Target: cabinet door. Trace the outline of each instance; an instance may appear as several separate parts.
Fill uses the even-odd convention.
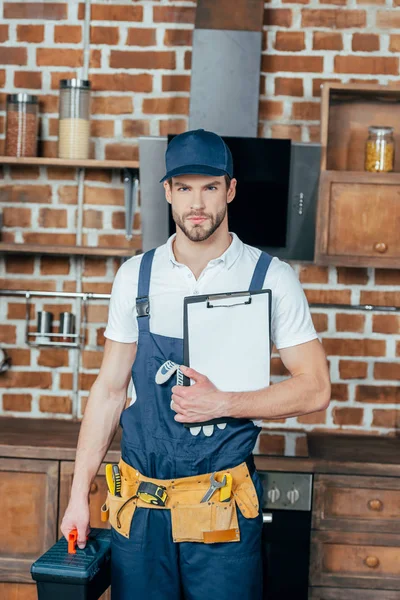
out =
[[[331,530],[400,533],[400,479],[391,477],[370,477],[330,475],[321,474],[314,477],[313,529],[327,529]]]
[[[1,600],[37,600],[37,589],[35,583],[28,584],[20,583],[0,583],[0,596]]]
[[[102,464],[96,477],[92,484],[89,497],[90,505],[90,527],[110,528],[109,523],[102,522],[100,518],[100,509],[105,500],[107,493],[107,486],[105,476],[105,464]],[[59,512],[59,528],[68,504],[72,483],[74,468],[74,462],[62,462],[60,472],[60,489]],[[102,596],[100,600],[110,600],[110,588]],[[57,537],[61,537],[61,531]]]
[[[400,185],[390,185],[384,184],[333,182],[330,191],[328,255],[347,255],[371,257],[400,257]]]
[[[377,590],[353,589],[334,588],[328,587],[316,587],[309,589],[309,600],[399,600],[399,591]]]
[[[7,581],[18,582],[31,582],[30,569],[32,563],[51,546],[56,542],[57,505],[58,493],[58,462],[37,460],[2,458],[0,462],[0,496],[2,504],[0,546],[0,578],[3,582]]]

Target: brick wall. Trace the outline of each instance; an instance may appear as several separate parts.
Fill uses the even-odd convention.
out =
[[[274,0],[266,3],[262,64],[259,136],[286,137],[303,141],[319,141],[320,87],[322,80],[386,82],[398,81],[400,40],[400,0],[298,0]],[[162,135],[181,132],[187,128],[190,81],[191,42],[196,2],[177,0],[112,1],[92,2],[90,37],[90,78],[93,85],[91,153],[97,158],[137,159],[137,137],[142,134]],[[369,313],[328,309],[312,309],[314,321],[328,354],[333,385],[331,406],[324,412],[267,424],[270,429],[327,430],[395,435],[398,427],[400,364],[400,315],[387,313]],[[84,3],[73,0],[66,2],[1,2],[0,38],[0,154],[3,150],[5,94],[25,89],[41,96],[41,153],[55,157],[57,140],[58,82],[61,77],[81,76],[84,56],[83,31]],[[107,301],[90,301],[87,343],[84,351],[27,347],[24,342],[24,302],[19,298],[1,298],[0,342],[13,358],[13,369],[0,377],[1,413],[16,416],[71,418],[80,415],[101,360]],[[69,168],[4,168],[0,191],[4,222],[2,241],[74,244],[77,200],[77,173]],[[0,288],[109,293],[120,260],[114,259],[6,255],[0,262]],[[400,270],[329,268],[293,263],[310,302],[400,305]],[[133,253],[140,249],[140,211],[135,216],[133,241],[127,243],[124,237],[123,191],[119,172],[85,171],[84,242],[90,245],[129,245]],[[33,303],[30,327],[34,326],[37,310],[49,308],[56,315],[62,310],[78,311],[75,301],[46,299]],[[273,358],[273,382],[288,376],[277,354]]]

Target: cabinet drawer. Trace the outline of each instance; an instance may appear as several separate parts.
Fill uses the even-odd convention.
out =
[[[312,586],[321,586],[367,588],[373,588],[393,590],[400,590],[400,540],[398,535],[357,533],[323,532],[312,533],[310,572],[310,582]]]
[[[316,587],[314,588],[310,588],[308,596],[309,600],[399,600],[400,595],[398,591],[369,590],[323,587]]]
[[[400,185],[381,184],[333,182],[331,188],[329,211],[328,255],[345,255],[378,257],[382,256],[389,257],[400,256],[400,237],[398,231],[398,225],[400,218]]]
[[[371,477],[316,475],[314,481],[313,528],[326,530],[367,531],[385,532],[389,533],[400,532],[400,480],[396,478],[384,477]]]

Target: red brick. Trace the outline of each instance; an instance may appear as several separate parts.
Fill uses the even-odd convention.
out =
[[[362,408],[346,407],[334,407],[332,412],[334,424],[339,425],[354,425],[352,426],[362,425],[363,421],[364,411]]]
[[[290,139],[294,141],[301,141],[302,135],[301,126],[297,125],[274,124],[271,128],[271,134],[272,138],[285,139]]]
[[[83,276],[86,277],[97,277],[101,276],[102,277],[106,275],[107,267],[106,263],[106,259],[102,260],[97,258],[85,257],[84,263],[84,267]],[[100,306],[91,304],[90,308],[95,309],[101,308],[102,310],[106,309],[105,317],[107,313],[107,307]]]
[[[386,306],[396,306],[400,305],[400,291],[396,292],[386,291],[377,292],[371,291],[361,291],[360,296],[360,304],[368,304]]]
[[[110,58],[110,68],[137,69],[175,69],[176,65],[175,52],[145,51],[138,52],[132,51],[126,51],[112,50]]]
[[[3,394],[3,410],[7,411],[24,412],[30,412],[31,410],[32,396],[29,394]]]
[[[73,377],[72,373],[60,373],[60,389],[65,390],[72,390],[73,386]]]
[[[122,97],[114,96],[108,96],[106,97],[94,97],[92,100],[91,110],[92,108],[92,114],[129,114],[133,112],[133,100],[131,97],[121,96]]]
[[[96,351],[82,350],[82,364],[83,368],[88,369],[99,369],[101,365],[103,357],[103,351]]]
[[[323,71],[323,57],[317,56],[268,55],[263,54],[262,57],[262,71],[266,73],[271,72],[287,71],[290,72],[308,72],[317,73]]]
[[[292,118],[298,120],[304,120],[309,121],[316,120],[314,121],[320,120],[320,116],[321,108],[320,104],[315,102],[294,102],[292,105]]]
[[[341,80],[337,79],[330,78],[328,79],[323,79],[319,78],[313,80],[313,96],[316,97],[320,97],[322,89],[321,88],[322,85],[327,82],[338,82]]]
[[[82,40],[82,27],[74,25],[56,25],[54,28],[54,42],[58,43],[73,44],[80,43]]]
[[[14,371],[11,369],[2,374],[2,388],[25,388],[27,389],[32,388],[46,389],[51,387],[52,383],[52,375],[50,372],[18,371]]]
[[[70,257],[54,256],[41,256],[40,261],[40,273],[43,275],[68,275],[70,272]],[[71,312],[71,309],[66,308],[60,309],[66,312]],[[54,312],[50,309],[45,308],[45,310],[50,310],[50,312]]]
[[[386,11],[378,11],[376,14],[376,26],[379,28],[396,29],[400,28],[400,11],[390,11],[384,10]]]
[[[39,354],[38,361],[38,365],[46,367],[56,368],[59,367],[65,367],[69,366],[69,355],[67,349],[55,348],[41,349]]]
[[[186,29],[166,29],[164,36],[164,46],[172,46],[174,47],[179,46],[192,46],[192,42],[193,34],[192,30]]]
[[[108,160],[128,160],[137,161],[139,157],[138,149],[137,145],[118,143],[108,143],[105,148],[105,158]]]
[[[168,6],[156,7],[156,5],[153,9],[153,21],[156,23],[175,23],[173,24],[181,23],[194,24],[196,8],[195,7],[177,6]]]
[[[96,341],[96,345],[99,346],[104,346],[105,342],[104,334],[105,328],[100,328],[97,330]]]
[[[297,417],[297,422],[303,424],[325,424],[326,422],[326,418],[327,412],[328,411],[325,410],[321,411],[317,411],[312,413],[301,415]]]
[[[189,98],[177,97],[172,97],[170,98],[144,98],[142,112],[145,114],[178,114],[187,115],[189,111]]]
[[[192,57],[192,53],[191,51],[187,51],[185,52],[184,61],[184,69],[189,70],[191,69]]]
[[[265,454],[272,455],[279,455],[283,454],[285,447],[285,437],[282,435],[273,434],[269,433],[261,433],[259,439],[259,444],[260,452]]]
[[[366,268],[341,267],[337,267],[337,271],[338,283],[348,285],[366,285],[369,280],[368,272]]]
[[[39,407],[41,412],[59,413],[66,414],[72,414],[72,401],[70,397],[60,396],[46,396],[41,395],[39,399]]]
[[[31,227],[31,209],[27,208],[11,207],[4,207],[3,212],[3,223],[5,227]]]
[[[159,123],[160,131],[160,135],[165,136],[169,134],[177,134],[185,132],[187,129],[187,121],[184,119],[170,119],[166,120],[160,120]]]
[[[41,72],[31,71],[14,71],[14,85],[16,88],[35,89],[41,89],[42,85],[42,76]]]
[[[119,27],[95,26],[91,26],[90,31],[90,40],[91,44],[95,44],[116,45],[119,43]]]
[[[125,228],[125,212],[121,211],[122,212],[114,212],[112,215],[112,228],[115,229],[121,229],[121,230]],[[134,216],[133,229],[139,229],[140,227],[140,214],[136,212]]]
[[[87,186],[85,187],[84,200],[85,204],[105,205],[116,206],[124,206],[124,189],[92,187]]]
[[[313,265],[309,265],[300,267],[299,277],[300,283],[321,283],[323,284],[328,283],[329,274],[328,267],[319,266]]]
[[[386,0],[357,0],[357,3],[360,4],[366,4],[377,5],[386,4]],[[394,0],[394,4],[396,4],[396,1],[398,0]]]
[[[384,57],[344,56],[335,56],[334,69],[338,73],[350,73],[373,74],[398,75],[399,69],[399,63],[398,58]]]
[[[93,73],[90,77],[92,84],[92,89],[95,91],[120,91],[143,92],[151,92],[153,88],[153,79],[152,75],[145,73],[136,75],[123,73],[107,74],[101,74]]]
[[[103,229],[103,212],[97,210],[89,209],[84,211],[83,218],[83,225],[85,228],[96,229]]]
[[[281,95],[286,96],[295,96],[302,97],[304,94],[303,84],[303,80],[298,78],[285,78],[277,77],[275,80],[275,95],[277,96]]]
[[[55,315],[56,321],[57,319],[57,315],[61,313],[62,312],[73,312],[73,305],[70,303],[54,303],[48,302],[50,303],[44,303],[43,306],[43,310],[50,312],[51,312]],[[69,262],[69,259],[62,259],[64,260],[68,260]],[[50,257],[53,258],[57,258],[55,257]]]
[[[343,383],[332,383],[331,386],[331,398],[332,400],[341,401],[347,401],[349,397],[348,392],[348,385]]]
[[[120,235],[110,234],[99,235],[98,245],[101,247],[114,247],[131,248],[132,250],[141,248],[141,236],[135,234],[131,240],[127,240]],[[108,292],[99,292],[102,293],[110,293]],[[86,291],[91,291],[90,289]]]
[[[372,403],[378,403],[399,404],[400,400],[400,386],[383,386],[361,385],[357,385],[355,399],[357,402]]]
[[[323,9],[304,9],[302,12],[302,27],[320,27],[338,29],[364,27],[366,26],[366,11],[362,10]]]
[[[5,70],[0,70],[0,87],[4,87],[5,83]]]
[[[61,246],[64,245],[76,245],[76,235],[73,233],[37,233],[34,232],[30,233],[24,233],[23,238],[24,242],[30,244],[40,244]]]
[[[341,379],[365,379],[367,376],[368,362],[345,360],[339,360],[339,373]]]
[[[375,269],[375,284],[377,285],[400,286],[400,269]]]
[[[156,45],[156,29],[138,28],[128,28],[128,34],[126,44],[127,45],[144,47],[145,46],[152,46]]]
[[[336,331],[345,331],[363,333],[365,326],[365,315],[359,314],[336,313]]]
[[[91,120],[90,127],[91,137],[114,137],[115,133],[114,132],[114,120]]]
[[[283,102],[279,101],[269,100],[260,100],[259,107],[259,119],[267,119],[271,120],[279,117],[283,115]]]
[[[17,25],[17,31],[16,29],[17,37],[17,41],[21,42],[36,43],[40,43],[44,41],[44,25]]]
[[[150,131],[150,121],[146,120],[129,119],[122,122],[123,128],[123,137],[137,137],[143,135],[149,135]]]
[[[67,228],[67,211],[64,209],[40,208],[38,221],[39,227],[63,228]]]
[[[77,204],[77,193],[78,191],[76,186],[60,186],[58,189],[58,196],[60,204]]]
[[[330,4],[337,5],[346,6],[348,0],[320,0],[320,4]]]
[[[5,255],[5,261],[6,273],[17,274],[31,274],[34,272],[35,258],[33,257],[28,257],[24,255]]]
[[[4,43],[5,42],[9,39],[8,26],[9,25],[0,25],[0,43]]]
[[[81,67],[83,64],[83,51],[80,49],[71,49],[43,48],[37,48],[36,61],[38,66],[56,66],[77,67]]]
[[[386,349],[386,343],[384,340],[364,339],[352,339],[330,338],[324,338],[322,341],[324,347],[327,355],[352,356],[384,356]]]
[[[337,50],[339,51],[343,49],[342,33],[336,32],[324,32],[318,31],[313,33],[313,50]]]
[[[264,25],[268,27],[270,26],[287,27],[291,27],[292,23],[292,13],[291,9],[266,8],[264,12]]]
[[[321,332],[329,330],[328,329],[328,316],[325,314],[315,313],[311,313],[312,320],[315,328],[317,332]]]
[[[12,344],[16,343],[16,327],[13,325],[4,324],[0,324],[0,339],[1,343]]]
[[[394,363],[376,362],[374,366],[374,372],[373,374],[375,379],[380,380],[382,379],[387,380],[400,380],[400,363]]]
[[[355,51],[368,52],[379,51],[380,47],[380,40],[379,35],[373,34],[368,34],[354,33],[352,39],[352,50]]]
[[[23,48],[9,47],[3,46],[1,50],[1,65],[18,65],[22,66],[27,64],[27,49]]]
[[[400,34],[390,35],[389,51],[399,53],[400,51]]]
[[[55,283],[54,281],[32,280],[32,278],[20,279],[0,278],[0,288],[14,290],[21,290],[44,291],[55,291]]]
[[[399,423],[399,412],[395,410],[386,409],[373,409],[373,415],[372,426],[377,427],[381,427],[394,429],[398,429]]]
[[[166,92],[190,92],[190,76],[186,75],[162,75],[162,90]]]
[[[300,32],[292,31],[288,32],[284,31],[277,31],[275,41],[274,48],[281,51],[286,51],[293,52],[300,51],[305,49],[305,36],[304,32]]]
[[[91,169],[89,168],[85,170],[85,181],[94,181],[106,183],[111,184],[112,182],[112,174],[110,170],[100,170],[95,168]]]
[[[324,290],[304,289],[307,299],[309,303],[336,304],[351,304],[351,290]]]
[[[400,334],[400,315],[373,315],[372,320],[372,331],[377,333],[396,334]]]
[[[68,15],[67,7],[67,3],[23,2],[18,2],[14,3],[4,2],[3,17],[7,19],[39,19],[60,20],[67,19]]]
[[[101,20],[109,21],[111,23],[117,21],[134,21],[139,22],[143,20],[143,6],[114,4],[108,5],[91,3],[91,22]],[[80,3],[78,11],[78,19],[84,19],[85,7],[83,3]]]

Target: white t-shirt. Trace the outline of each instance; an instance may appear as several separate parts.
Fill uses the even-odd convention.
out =
[[[232,241],[228,249],[220,257],[210,261],[197,280],[187,266],[177,262],[173,252],[172,245],[175,234],[168,239],[167,243],[157,248],[154,257],[152,268],[149,294],[150,304],[150,331],[156,334],[183,339],[183,301],[186,296],[248,290],[261,251],[257,248],[244,244],[235,233],[231,233]],[[290,265],[275,257],[271,261],[262,289],[272,289],[271,332],[272,339],[277,349],[298,345],[312,340],[318,337],[312,321],[307,300],[298,278]],[[143,254],[131,258],[121,265],[114,280],[109,308],[108,323],[104,334],[106,338],[123,343],[138,342],[138,330],[136,318],[136,299],[140,264]]]

